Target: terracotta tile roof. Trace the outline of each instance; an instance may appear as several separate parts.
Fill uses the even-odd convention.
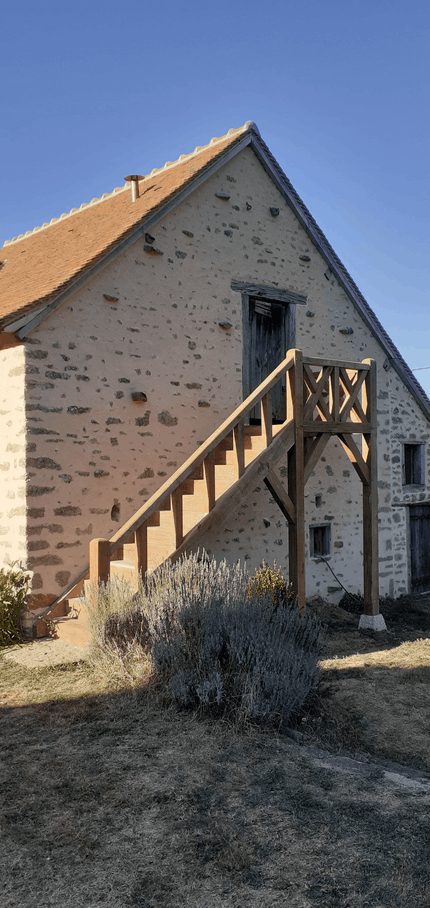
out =
[[[43,302],[48,302],[107,253],[159,208],[185,187],[255,126],[251,122],[238,129],[231,129],[224,137],[212,139],[208,145],[196,148],[191,154],[183,155],[175,162],[167,162],[162,168],[154,170],[139,183],[140,197],[132,203],[129,183],[77,209],[4,244],[0,251],[0,321],[15,315],[23,315]]]

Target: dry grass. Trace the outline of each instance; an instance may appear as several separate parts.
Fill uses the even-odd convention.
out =
[[[387,604],[384,609],[388,630],[383,633],[362,632],[357,634],[357,616],[341,609],[321,603],[315,610],[328,627],[321,664],[323,675],[321,684],[300,715],[300,728],[308,734],[310,743],[318,743],[334,752],[346,751],[363,751],[373,756],[430,772],[430,705],[428,693],[430,678],[430,597],[421,597],[414,600]]]
[[[322,682],[295,722],[311,743],[324,746],[326,755],[278,736],[253,730],[241,735],[222,723],[155,706],[142,689],[128,689],[91,664],[78,663],[31,671],[0,656],[0,684],[2,731],[2,907],[7,908],[94,908],[223,908],[289,905],[293,908],[429,908],[430,796],[424,785],[412,789],[386,781],[383,767],[364,765],[362,769],[330,761],[329,752],[360,751],[430,770],[430,706],[428,702],[430,603],[420,600],[414,613],[391,617],[384,611],[389,630],[385,635],[357,634],[357,616],[320,604],[316,609],[327,624]]]

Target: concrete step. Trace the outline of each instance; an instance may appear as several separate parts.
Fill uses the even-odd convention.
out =
[[[83,648],[87,646],[91,639],[91,635],[88,610],[80,599],[72,599],[68,601],[70,611],[68,615],[60,618],[54,619],[55,628],[52,636],[63,641]]]
[[[68,607],[67,600],[63,600],[50,612],[48,620],[50,622],[63,617],[67,615]],[[42,619],[37,624],[35,634],[36,638],[51,636],[50,626]]]

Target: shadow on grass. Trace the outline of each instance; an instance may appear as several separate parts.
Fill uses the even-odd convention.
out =
[[[363,753],[375,758],[388,760],[426,772],[430,772],[430,706],[428,692],[430,688],[430,665],[420,665],[416,667],[386,667],[381,665],[356,667],[350,667],[346,657],[344,667],[324,669],[321,682],[316,691],[312,692],[294,720],[294,728],[306,734],[306,743],[323,747],[334,753],[348,752],[352,754]]]
[[[5,908],[47,908],[55,902],[65,908],[89,908],[101,904],[114,908],[214,908],[244,904],[253,908],[283,904],[364,908],[368,906],[427,906],[429,819],[428,804],[407,792],[390,789],[390,798],[381,772],[371,770],[357,777],[319,765],[307,750],[268,733],[236,734],[219,722],[197,719],[190,713],[152,707],[141,694],[118,692],[2,710],[4,836],[2,849]]]

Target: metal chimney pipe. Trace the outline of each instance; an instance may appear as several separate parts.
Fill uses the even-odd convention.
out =
[[[142,175],[129,175],[124,177],[125,182],[130,182],[131,194],[131,200],[133,204],[139,197],[139,181],[144,178]]]

